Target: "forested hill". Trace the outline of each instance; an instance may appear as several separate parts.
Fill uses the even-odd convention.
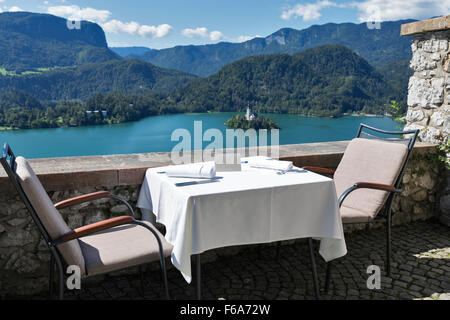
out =
[[[212,75],[226,65],[244,57],[267,54],[286,53],[293,54],[303,50],[326,44],[340,44],[350,48],[373,65],[377,67],[389,62],[411,58],[410,37],[400,37],[400,25],[415,20],[399,20],[401,21],[382,22],[379,29],[369,29],[366,23],[356,24],[350,23],[315,25],[303,30],[284,28],[264,38],[257,38],[241,43],[222,42],[217,44],[181,46],[159,50],[152,50],[140,55],[133,55],[129,57],[150,62],[161,67],[179,70],[202,76]]]
[[[20,73],[28,71],[33,71],[39,68],[49,68],[79,65],[87,63],[95,63],[121,59],[119,55],[108,49],[104,32],[100,26],[94,23],[82,21],[79,28],[69,28],[65,19],[51,15],[26,12],[7,12],[0,14],[0,68],[10,72]]]
[[[339,45],[326,45],[307,50],[294,55],[282,54],[250,57],[239,60],[225,67],[217,73],[207,78],[195,80],[170,96],[169,100],[180,109],[192,112],[219,111],[241,111],[248,105],[260,112],[293,113],[312,115],[333,116],[347,112],[358,111],[370,113],[382,113],[391,99],[395,99],[395,93],[393,89],[384,79],[368,62],[346,47]]]
[[[24,91],[41,100],[65,100],[78,99],[85,100],[97,93],[106,93],[116,91],[127,94],[160,93],[167,93],[181,87],[197,77],[180,71],[163,69],[146,62],[135,60],[104,61],[104,63],[88,64],[82,66],[61,68],[37,74],[14,76],[0,76],[0,93],[17,90]]]

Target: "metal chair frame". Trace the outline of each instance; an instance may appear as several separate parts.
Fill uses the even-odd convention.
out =
[[[391,231],[392,215],[391,208],[395,195],[401,193],[400,187],[406,166],[408,162],[418,135],[419,130],[395,131],[388,131],[375,128],[361,123],[356,138],[361,138],[362,134],[374,139],[384,140],[397,143],[406,142],[408,143],[408,152],[403,164],[400,172],[393,186],[395,189],[390,191],[386,202],[374,219],[366,222],[350,223],[345,224],[367,224],[378,222],[385,222],[386,228],[386,272],[389,277],[391,273]],[[343,192],[343,193],[339,198],[339,208],[341,207],[346,197],[352,192],[358,189],[366,187],[355,184]],[[379,137],[363,132],[364,129],[387,135],[393,135],[397,136],[412,135],[410,138],[387,138]],[[328,262],[326,270],[325,287],[325,292],[328,292],[329,286],[332,262]]]
[[[64,271],[68,265],[56,246],[67,241],[58,239],[52,239],[41,221],[19,182],[19,178],[16,172],[17,166],[16,161],[16,157],[8,144],[5,143],[2,151],[2,155],[0,161],[16,191],[23,202],[37,227],[39,232],[43,238],[51,254],[50,261],[49,284],[49,289],[50,299],[53,295],[53,290],[54,268],[56,263],[59,282],[59,289],[58,298],[63,301],[64,295]],[[158,243],[160,258],[160,263],[166,298],[170,299],[168,288],[167,274],[162,242],[158,234],[151,228],[141,221],[134,219],[134,212],[130,204],[124,199],[116,195],[111,195],[104,198],[110,198],[122,202],[128,208],[129,214],[133,219],[127,224],[133,224],[141,226],[149,230],[155,237]],[[146,264],[136,265],[131,267],[138,266],[141,274],[141,286],[143,286],[142,266]]]

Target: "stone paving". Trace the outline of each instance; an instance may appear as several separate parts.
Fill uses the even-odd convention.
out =
[[[416,222],[392,228],[393,249],[391,278],[384,274],[385,236],[384,228],[357,231],[346,235],[348,254],[335,263],[329,293],[322,293],[322,299],[450,299],[450,228],[436,222]],[[214,260],[205,253],[202,266],[203,287],[203,298],[212,300],[223,299],[315,299],[310,268],[310,262],[307,243],[303,240],[282,243],[279,259],[276,258],[276,247],[272,245],[262,245],[262,255],[258,256],[258,246],[247,246],[231,254],[223,249],[214,251]],[[82,283],[83,289],[76,291],[66,292],[66,299],[163,299],[163,292],[158,265],[150,265],[146,273],[146,284],[142,293],[138,274],[115,274],[91,280],[87,279]],[[195,286],[187,284],[176,269],[170,267],[168,274],[170,294],[173,299],[195,299]],[[381,289],[368,290],[366,282],[369,275],[366,268],[370,265],[377,265],[381,267]],[[325,262],[317,255],[316,259],[321,287],[323,288],[325,269]],[[45,294],[33,298],[38,299],[46,298]],[[316,250],[319,242],[315,242]]]

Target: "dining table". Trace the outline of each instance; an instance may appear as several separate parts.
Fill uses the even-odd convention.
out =
[[[209,250],[231,246],[269,243],[304,238],[308,239],[310,247],[310,255],[316,296],[319,297],[317,274],[312,245],[312,239],[320,241],[319,254],[327,262],[344,256],[347,252],[343,229],[334,182],[330,178],[296,167],[286,172],[267,169],[246,169],[231,171],[218,171],[214,177],[209,179],[170,177],[166,174],[167,167],[147,168],[136,206],[141,209],[143,220],[153,220],[164,225],[166,230],[165,238],[172,245],[171,262],[189,284],[192,280],[191,256],[196,256],[197,278],[197,298],[201,299],[201,254]]]

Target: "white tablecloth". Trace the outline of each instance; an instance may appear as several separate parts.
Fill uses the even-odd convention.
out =
[[[158,221],[166,226],[166,240],[174,246],[171,259],[174,266],[179,269],[187,282],[191,283],[191,255],[198,254],[211,249],[235,245],[266,243],[277,241],[311,237],[321,240],[319,252],[326,261],[344,256],[347,252],[335,188],[333,180],[326,177],[299,169],[295,172],[291,172],[281,175],[272,170],[223,172],[218,172],[217,176],[222,178],[215,182],[185,186],[175,186],[175,182],[191,181],[196,179],[170,178],[163,174],[164,166],[147,170],[140,193],[137,206],[146,214],[153,211]]]

